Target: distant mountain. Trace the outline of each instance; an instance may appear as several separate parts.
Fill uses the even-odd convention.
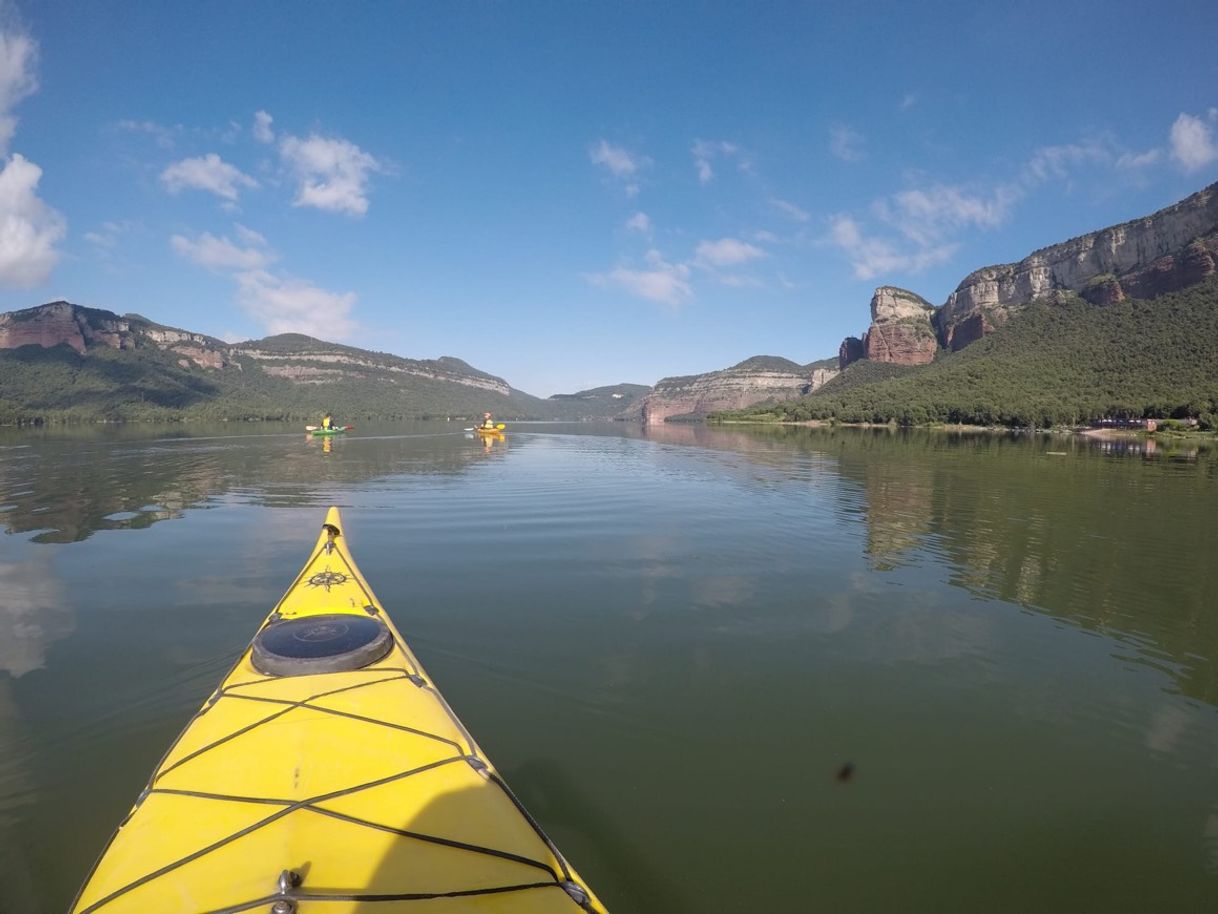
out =
[[[968,275],[942,306],[936,307],[914,293],[888,285],[877,288],[871,302],[871,326],[861,338],[846,338],[839,351],[840,376],[804,398],[744,413],[788,419],[828,419],[874,422],[966,422],[1020,426],[1080,423],[1103,415],[1198,417],[1211,426],[1218,411],[1218,189],[1216,183],[1155,214],[1041,249],[1016,263],[982,268]]]
[[[470,416],[489,410],[502,418],[563,418],[571,413],[560,404],[515,390],[504,380],[451,357],[420,361],[328,342],[295,333],[230,344],[207,335],[162,325],[136,314],[122,315],[61,301],[0,315],[0,421],[208,418],[245,419],[311,418],[328,409],[341,419]],[[582,417],[611,417],[616,404],[590,400],[580,411]]]
[[[692,376],[667,377],[659,381],[642,403],[643,418],[647,424],[657,424],[673,419],[700,419],[715,411],[741,409],[760,403],[789,400],[817,390],[838,373],[835,359],[826,359],[804,366],[777,356],[758,355],[745,360],[730,368]]]
[[[647,385],[629,384],[618,384],[580,391],[572,394],[556,394],[548,398],[555,411],[555,418],[572,419],[599,418],[625,419],[640,419],[642,399],[653,389]]]

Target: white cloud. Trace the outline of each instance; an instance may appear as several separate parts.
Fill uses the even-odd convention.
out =
[[[226,236],[218,238],[206,232],[194,240],[176,234],[171,237],[170,244],[178,254],[193,262],[210,270],[220,272],[262,270],[275,259],[273,254],[264,249],[265,239],[248,247],[241,247]],[[239,237],[242,226],[238,226]]]
[[[909,92],[904,95],[899,105],[900,110],[904,111],[910,109],[916,105],[919,99],[917,93]]]
[[[1084,142],[1041,147],[1036,149],[1024,169],[1024,178],[1026,183],[1033,184],[1042,183],[1051,179],[1064,179],[1069,177],[1072,169],[1083,165],[1102,164],[1109,162],[1113,156],[1108,144],[1097,140],[1089,140]]]
[[[239,194],[238,188],[257,188],[257,182],[231,164],[224,162],[216,153],[209,153],[201,157],[190,158],[171,164],[161,174],[160,179],[170,194],[176,194],[185,189],[196,189],[209,192],[229,201],[237,201]]]
[[[1182,112],[1171,126],[1169,139],[1171,157],[1186,172],[1196,171],[1218,160],[1218,145],[1211,125],[1218,120],[1218,109],[1210,109],[1207,119]]]
[[[647,252],[647,269],[635,269],[620,267],[606,274],[597,274],[587,278],[596,285],[618,285],[634,295],[659,303],[677,306],[693,297],[693,291],[689,281],[690,269],[686,264],[675,264],[665,261],[660,253],[654,249]]]
[[[56,246],[66,235],[66,222],[61,214],[43,202],[35,193],[43,172],[37,165],[14,153],[9,157],[0,173],[0,284],[22,287],[34,286],[46,280],[61,256]]]
[[[856,162],[864,158],[864,148],[865,140],[859,132],[846,125],[837,124],[830,127],[830,140],[829,147],[833,155],[845,162]]]
[[[631,153],[623,147],[612,144],[603,139],[589,148],[589,158],[593,164],[603,166],[614,177],[624,182],[624,189],[628,197],[632,198],[638,195],[640,188],[637,178],[641,172],[652,164],[651,159],[640,154]]]
[[[111,251],[116,248],[121,237],[132,229],[134,224],[128,221],[106,221],[101,224],[97,230],[84,233],[84,237],[86,241],[106,251]]]
[[[355,216],[363,216],[368,210],[367,184],[371,173],[383,170],[383,166],[371,155],[345,139],[324,137],[312,133],[306,140],[287,134],[280,142],[280,155],[300,182],[294,202],[294,206],[307,206],[331,212],[342,212]]]
[[[16,130],[17,119],[10,112],[22,100],[35,92],[38,86],[35,71],[38,54],[38,46],[32,38],[25,34],[2,32],[0,36],[0,155],[5,154]]]
[[[257,141],[264,144],[271,144],[274,140],[274,133],[271,127],[274,119],[266,111],[260,110],[255,113],[252,134]]]
[[[799,222],[807,222],[810,218],[810,214],[798,206],[788,201],[776,198],[771,198],[769,202],[776,209],[792,219]]]
[[[238,303],[273,334],[295,332],[327,340],[340,340],[350,336],[355,326],[349,315],[358,299],[354,292],[334,293],[295,277],[273,274],[263,270],[252,270],[236,274]]]
[[[949,232],[969,227],[996,228],[1006,221],[1013,205],[1023,195],[1019,189],[1011,185],[1002,185],[987,194],[972,193],[956,186],[937,184],[925,188],[902,191],[874,204],[873,209],[878,217],[918,244],[931,245]]]
[[[622,147],[614,145],[603,139],[589,149],[590,160],[594,164],[601,165],[608,169],[613,176],[620,178],[630,177],[638,173],[649,161],[646,157],[635,155]]]
[[[637,211],[628,220],[627,218],[625,225],[628,230],[636,231],[649,236],[652,230],[652,224],[649,216],[645,212]]]
[[[855,276],[862,280],[868,280],[880,275],[896,272],[916,273],[949,260],[959,246],[953,243],[923,246],[911,251],[899,251],[892,243],[884,239],[866,236],[855,220],[849,216],[841,215],[831,219],[831,241],[849,256]]]
[[[717,281],[723,285],[736,288],[765,288],[765,283],[754,277],[745,276],[734,274],[721,274],[716,277]]]
[[[238,238],[243,242],[252,246],[267,247],[267,240],[263,235],[239,223],[234,223],[234,230]]]
[[[698,139],[694,142],[691,152],[700,184],[705,185],[710,183],[714,178],[715,174],[712,163],[716,157],[728,158],[740,155],[740,149],[737,144],[727,141],[709,141]],[[739,164],[740,169],[747,172],[752,169],[748,162],[742,159]]]
[[[117,129],[124,132],[145,134],[152,137],[157,146],[163,149],[170,149],[174,147],[176,138],[183,130],[180,124],[172,128],[163,126],[151,121],[139,121],[128,119],[118,121],[115,125]]]
[[[1138,169],[1156,164],[1162,159],[1163,151],[1157,147],[1141,153],[1124,153],[1115,160],[1115,167],[1123,169]]]
[[[698,244],[695,251],[695,263],[700,266],[711,268],[715,267],[734,266],[767,256],[764,250],[756,246],[735,238],[723,238],[715,241],[703,241]]]
[[[193,239],[174,234],[169,242],[178,254],[192,262],[229,278],[236,283],[236,301],[270,333],[298,332],[328,340],[338,340],[350,336],[356,326],[350,315],[358,297],[352,292],[335,293],[307,281],[269,268],[278,258],[260,233],[238,223],[233,230],[240,243],[235,242],[227,236],[217,237],[205,232]]]
[[[42,176],[42,169],[19,154],[6,155],[18,123],[11,110],[38,88],[35,70],[38,54],[37,42],[19,31],[0,31],[0,157],[4,158],[0,172],[0,284],[23,287],[33,286],[46,280],[61,256],[56,246],[66,236],[66,222],[63,216],[40,199],[35,192]]]

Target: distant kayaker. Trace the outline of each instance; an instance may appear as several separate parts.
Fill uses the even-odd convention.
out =
[[[331,430],[334,426],[331,414],[327,412],[323,417],[321,426],[323,430]]]
[[[490,412],[485,412],[483,420],[480,427],[484,429],[492,430],[496,428],[496,425]]]

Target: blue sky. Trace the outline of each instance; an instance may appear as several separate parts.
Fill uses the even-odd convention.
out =
[[[695,2],[134,3],[38,1],[0,8],[0,311],[58,299],[131,313],[234,340],[293,330],[411,357],[457,356],[535,395],[712,370],[764,352],[805,362],[835,354],[842,337],[865,330],[873,288],[894,283],[940,304],[965,274],[986,264],[1017,260],[1038,247],[1158,209],[1218,179],[1218,3],[1181,2],[1162,14],[1132,2],[867,4]]]

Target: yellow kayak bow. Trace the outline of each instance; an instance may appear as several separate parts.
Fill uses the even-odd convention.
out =
[[[77,914],[268,912],[278,914],[606,914],[603,906],[508,788],[435,687],[362,577],[347,548],[339,510],[331,508],[310,559],[240,659],[171,747],[90,874],[72,909]]]

